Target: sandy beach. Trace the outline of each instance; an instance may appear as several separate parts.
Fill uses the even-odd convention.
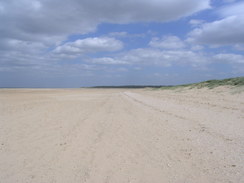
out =
[[[244,92],[240,93],[236,90],[225,87],[219,87],[211,90],[206,88],[200,89],[170,90],[136,89],[0,89],[0,182],[5,183],[111,183],[217,183],[239,183],[244,182]]]

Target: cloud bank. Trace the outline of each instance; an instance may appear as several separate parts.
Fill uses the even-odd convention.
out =
[[[88,53],[105,52],[111,52],[119,50],[123,48],[123,43],[120,41],[113,38],[105,37],[95,37],[93,38],[79,39],[73,42],[69,42],[55,48],[55,49],[53,52],[57,54],[64,54],[79,55],[83,55]]]
[[[220,20],[212,21],[214,22],[205,23],[201,24],[198,28],[194,29],[189,35],[190,36],[189,40],[195,42],[203,44],[222,45],[243,44],[244,44],[244,33],[243,29],[244,25],[244,2],[240,2],[232,5],[229,5],[222,8],[218,11],[218,13],[221,18]]]
[[[68,77],[88,77],[94,75],[98,78],[107,72],[127,72],[133,75],[132,68],[146,68],[153,67],[159,73],[159,68],[169,68],[178,72],[180,67],[191,70],[210,70],[214,68],[219,71],[218,66],[222,64],[223,68],[228,68],[228,72],[237,71],[244,74],[243,69],[237,69],[243,67],[244,56],[241,52],[244,48],[244,35],[243,31],[244,23],[244,2],[229,0],[221,1],[222,7],[215,7],[215,2],[208,0],[126,0],[122,1],[114,0],[101,1],[97,0],[31,0],[0,0],[0,49],[0,78],[6,77],[5,73],[21,76],[28,72],[33,76],[39,73],[39,77],[47,76]],[[232,48],[225,51],[223,46],[228,46]],[[215,18],[208,18],[214,14]],[[149,70],[145,72],[154,72]],[[156,74],[160,76],[165,74]]]
[[[179,18],[190,15],[199,11],[209,8],[209,0],[160,0],[125,0],[121,1],[113,0],[107,0],[101,3],[101,0],[63,0],[41,1],[35,0],[31,1],[25,0],[9,0],[0,2],[0,21],[4,26],[0,26],[1,38],[6,38],[30,41],[40,41],[46,43],[57,41],[68,35],[76,33],[87,33],[95,30],[97,25],[104,22],[111,23],[117,23],[122,24],[137,22],[146,22],[153,21],[162,22],[179,19]]]

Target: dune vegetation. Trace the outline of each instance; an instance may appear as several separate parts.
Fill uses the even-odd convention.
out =
[[[182,85],[170,86],[163,86],[159,88],[162,89],[175,89],[187,87],[192,88],[196,88],[200,89],[201,88],[206,88],[204,87],[211,89],[221,86],[231,86],[235,87],[244,86],[244,77],[237,77],[235,78],[231,78],[220,80],[210,80],[202,82],[189,84]]]

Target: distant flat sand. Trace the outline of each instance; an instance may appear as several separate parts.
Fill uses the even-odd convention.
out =
[[[139,89],[10,89],[0,89],[0,182],[5,183],[148,183],[239,183],[244,182],[244,93],[239,93],[227,88],[222,87],[211,90],[207,89],[163,90]]]

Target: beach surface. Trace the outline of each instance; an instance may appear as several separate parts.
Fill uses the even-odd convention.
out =
[[[244,92],[240,93],[237,89],[232,89],[225,87],[220,87],[213,89],[180,89],[172,90],[146,89],[0,89],[0,182],[7,183],[123,183],[218,183],[239,183],[244,182]]]

